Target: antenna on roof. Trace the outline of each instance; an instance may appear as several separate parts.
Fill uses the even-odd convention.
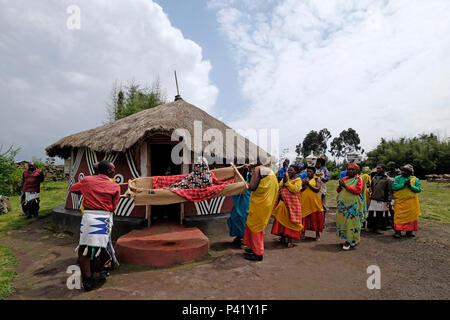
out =
[[[174,72],[175,76],[175,80],[177,89],[177,95],[175,97],[175,101],[182,99],[179,93],[179,90],[177,78],[176,69]]]

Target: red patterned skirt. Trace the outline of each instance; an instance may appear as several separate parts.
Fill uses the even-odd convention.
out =
[[[309,214],[307,217],[303,218],[303,222],[302,223],[304,227],[304,230],[309,230],[319,232],[323,232],[324,222],[324,212],[316,212]]]

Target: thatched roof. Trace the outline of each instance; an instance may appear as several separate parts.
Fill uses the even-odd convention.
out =
[[[192,137],[192,145],[194,142],[194,121],[201,121],[203,132],[212,128],[216,128],[222,133],[224,140],[223,153],[215,155],[217,156],[226,159],[226,145],[225,147],[226,130],[231,128],[197,107],[184,101],[183,98],[179,100],[142,111],[121,119],[102,126],[65,137],[47,147],[46,150],[48,156],[57,156],[65,158],[69,157],[72,148],[79,148],[86,147],[98,152],[123,152],[129,149],[148,137],[153,134],[161,133],[170,134],[176,129],[180,128],[187,129],[190,133]],[[261,149],[233,130],[237,137],[245,141],[245,153],[240,144],[238,142],[236,154],[245,154],[247,160],[250,154],[252,159],[255,155],[252,151]],[[203,142],[204,149],[210,142]],[[269,156],[262,148],[261,151],[264,155]]]

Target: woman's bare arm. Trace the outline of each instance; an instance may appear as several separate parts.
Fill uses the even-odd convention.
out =
[[[253,170],[252,174],[248,189],[252,191],[256,190],[259,184],[261,178],[260,173],[260,169],[261,168],[257,167]]]

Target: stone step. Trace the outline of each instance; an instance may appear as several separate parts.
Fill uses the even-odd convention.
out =
[[[134,230],[125,235],[121,236],[117,241],[115,248],[119,262],[142,266],[153,266],[162,267],[175,265],[193,261],[202,257],[208,252],[209,246],[209,239],[197,228],[186,228],[178,224],[164,223],[152,225],[148,228],[138,230]]]

